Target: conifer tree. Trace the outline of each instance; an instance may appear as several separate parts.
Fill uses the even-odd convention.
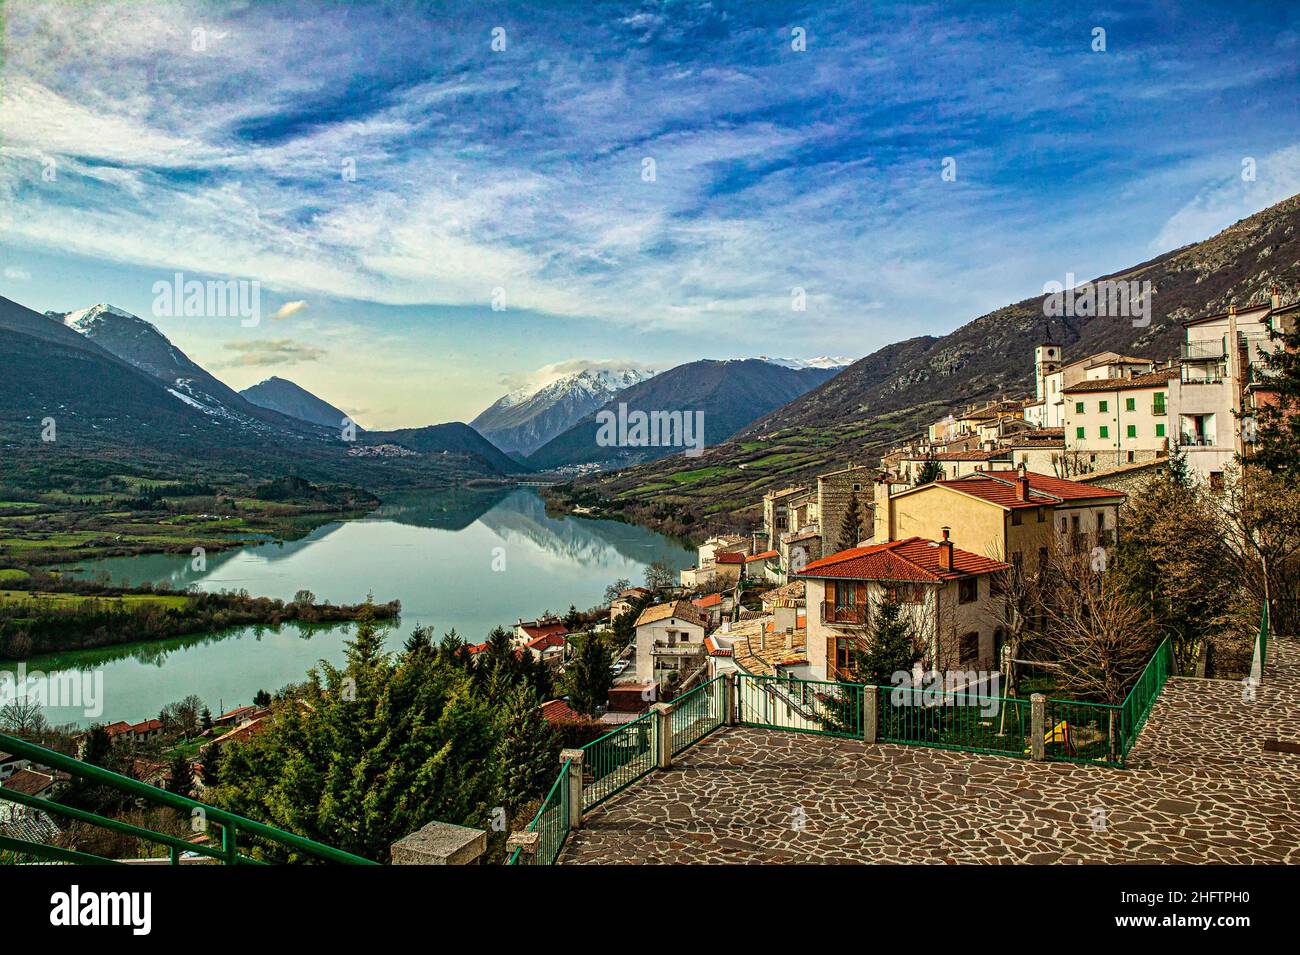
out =
[[[530,686],[520,684],[509,692],[499,716],[502,731],[495,756],[501,769],[501,803],[511,816],[531,800],[543,796],[556,777],[560,744],[552,727],[542,715],[539,698]]]
[[[575,655],[568,665],[565,674],[565,686],[570,707],[584,716],[594,716],[599,708],[607,704],[609,690],[613,682],[609,656],[599,636],[593,634],[573,640]]]
[[[863,536],[863,524],[860,504],[856,491],[851,491],[840,527],[837,546],[837,550],[842,551],[857,547]]]

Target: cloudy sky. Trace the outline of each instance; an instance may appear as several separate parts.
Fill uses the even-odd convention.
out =
[[[652,2],[634,3],[59,3],[6,0],[0,91],[0,293],[36,309],[64,311],[106,301],[155,321],[182,348],[237,388],[276,374],[293,379],[376,427],[466,419],[542,367],[625,360],[660,368],[701,357],[861,355],[906,336],[946,332],[986,311],[1041,291],[1045,282],[1112,271],[1205,236],[1300,189],[1300,7],[1262,3],[931,5]],[[232,319],[156,316],[152,287],[180,272],[186,279],[233,278],[261,282],[263,322],[251,329]],[[806,290],[806,311],[791,309],[794,288]]]

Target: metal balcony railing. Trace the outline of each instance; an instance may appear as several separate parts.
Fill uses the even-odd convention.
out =
[[[1222,360],[1226,357],[1224,346],[1221,341],[1208,341],[1206,342],[1188,342],[1180,345],[1180,355],[1185,361]]]
[[[180,864],[184,853],[208,857],[225,864],[266,864],[240,851],[253,848],[245,843],[249,838],[271,842],[299,855],[329,862],[368,865],[379,863],[153,786],[6,734],[0,734],[0,750],[31,760],[35,764],[68,773],[75,778],[102,785],[153,805],[170,807],[190,817],[204,819],[211,840],[214,831],[220,830],[214,844],[201,844],[2,787],[0,799],[166,846],[171,864]],[[38,858],[74,864],[120,864],[120,861],[66,848],[0,836],[0,849]]]

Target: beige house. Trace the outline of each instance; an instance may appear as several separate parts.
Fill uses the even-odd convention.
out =
[[[783,534],[798,530],[815,519],[815,515],[810,513],[808,505],[815,501],[814,493],[805,487],[790,487],[765,493],[763,499],[763,521],[766,538],[765,550],[777,547]]]
[[[707,652],[704,643],[706,624],[699,611],[688,600],[680,599],[647,608],[641,613],[635,624],[636,640],[636,678],[639,683],[658,683],[670,672],[677,672],[682,678],[705,662]]]
[[[927,670],[996,670],[1000,651],[995,609],[994,576],[1010,566],[1002,562],[959,549],[946,536],[937,541],[914,537],[846,550],[809,564],[802,576],[807,588],[807,652],[812,679],[847,679],[853,646],[869,638],[875,608],[888,597],[901,604],[922,644],[919,659]]]
[[[1125,377],[1087,379],[1065,388],[1064,417],[1065,473],[1083,473],[1151,460],[1167,454],[1170,443],[1168,405],[1170,380],[1179,371],[1167,369]]]
[[[877,499],[873,544],[915,537],[940,539],[944,528],[951,528],[951,538],[970,552],[991,558],[1036,567],[1047,560],[1055,532],[1067,547],[1089,540],[1114,542],[1124,492],[1020,469],[981,473],[957,480],[935,482]]]
[[[632,611],[637,604],[651,594],[648,589],[640,587],[633,587],[619,593],[611,603],[610,610],[610,622],[612,623],[619,617]]]
[[[709,591],[723,590],[734,586],[744,573],[746,554],[742,552],[728,551],[717,553],[712,562],[700,566],[683,569],[679,576],[681,586],[689,589]]]
[[[1006,448],[938,452],[932,454],[924,453],[902,458],[897,470],[897,477],[902,481],[910,484],[916,482],[928,460],[934,460],[939,466],[944,479],[955,479],[984,470],[996,469],[1000,465],[1008,468],[1011,463],[1011,454]]]
[[[1083,380],[1130,377],[1155,371],[1155,363],[1149,359],[1124,356],[1114,352],[1101,352],[1063,365],[1060,346],[1050,343],[1035,347],[1035,360],[1036,400],[1023,408],[1024,419],[1039,428],[1059,428],[1065,426],[1065,391]]]

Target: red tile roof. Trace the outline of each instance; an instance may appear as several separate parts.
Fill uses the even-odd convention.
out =
[[[1061,393],[1092,392],[1103,392],[1166,386],[1169,380],[1178,373],[1176,368],[1169,368],[1128,378],[1100,379],[1088,379],[1063,388]]]
[[[800,576],[807,577],[933,583],[1008,569],[1008,564],[953,547],[953,567],[950,571],[939,567],[939,544],[919,537],[849,549],[809,563]]]
[[[562,636],[568,633],[567,628],[561,623],[539,625],[531,624],[520,624],[519,627],[530,639],[534,639],[557,634]]]
[[[1019,473],[1014,470],[982,471],[963,478],[936,482],[900,492],[904,494],[915,493],[929,487],[937,485],[977,497],[1008,509],[1051,505],[1064,501],[1100,499],[1125,496],[1124,492],[1104,487],[1059,478],[1035,472],[1026,472],[1031,492],[1027,501],[1018,500],[1016,483]]]
[[[525,645],[530,649],[540,652],[556,647],[563,647],[566,642],[565,636],[567,630],[563,633],[548,633],[531,640]]]
[[[710,655],[715,656],[729,657],[733,655],[730,647],[721,647],[717,644],[712,636],[705,637],[704,643],[706,650]]]
[[[938,461],[988,461],[994,458],[1007,458],[1010,452],[1006,449],[997,449],[995,450],[972,450],[948,451],[929,454],[920,453],[906,456],[902,460],[921,461],[932,459]]]
[[[774,549],[745,558],[746,562],[750,562],[778,558],[779,552]]]
[[[705,609],[716,606],[720,606],[722,601],[722,596],[719,592],[692,600],[692,604],[699,609]]]
[[[36,796],[52,786],[55,780],[52,775],[29,769],[22,769],[7,778],[0,786],[7,789],[30,796]]]
[[[552,724],[576,722],[584,722],[585,718],[571,708],[565,699],[557,699],[542,704],[540,710],[543,717],[547,722]]]
[[[738,563],[743,563],[745,560],[745,555],[738,552],[724,552],[715,554],[715,563],[727,564]]]

